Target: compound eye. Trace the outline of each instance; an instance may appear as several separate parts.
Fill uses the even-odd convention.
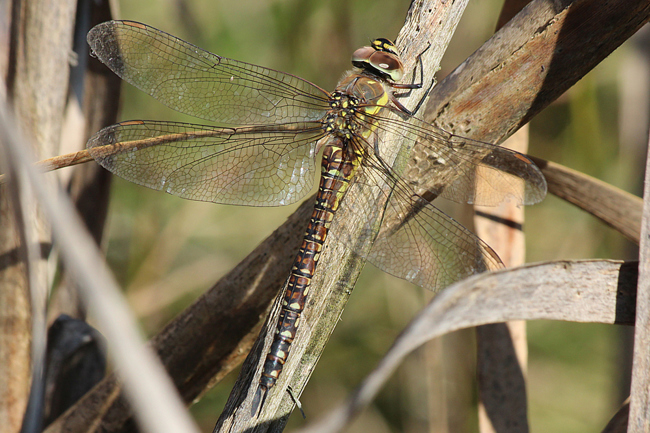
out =
[[[372,41],[372,46],[359,48],[353,53],[352,60],[353,65],[362,69],[371,70],[378,72],[386,78],[390,78],[393,81],[399,81],[403,75],[403,65],[396,52],[396,48],[392,42],[386,39],[381,38]]]
[[[355,51],[352,56],[352,64],[361,63],[369,63],[370,58],[376,51],[374,47],[365,46],[365,47],[360,48]]]
[[[403,65],[401,61],[397,56],[398,55],[389,52],[381,51],[375,51],[368,60],[368,63],[381,72],[387,75],[394,81],[399,81],[403,75]]]

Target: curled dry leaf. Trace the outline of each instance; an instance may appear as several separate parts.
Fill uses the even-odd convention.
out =
[[[450,286],[433,299],[402,333],[376,368],[353,393],[345,404],[339,407],[323,420],[302,432],[319,433],[339,431],[351,421],[358,412],[368,405],[405,357],[414,350],[429,340],[459,329],[513,320],[535,320],[542,319],[581,322],[630,325],[634,324],[638,270],[638,263],[603,260],[563,261],[533,264],[472,277]]]

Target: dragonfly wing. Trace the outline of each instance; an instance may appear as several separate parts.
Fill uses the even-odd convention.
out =
[[[455,282],[480,272],[499,269],[502,264],[496,253],[484,242],[460,224],[442,212],[423,198],[418,196],[411,196],[408,201],[410,207],[420,210],[408,217],[404,210],[407,200],[402,196],[393,193],[386,206],[382,228],[379,232],[367,259],[382,270],[426,289],[437,291]]]
[[[495,206],[503,201],[512,200],[518,205],[527,205],[537,203],[545,197],[547,190],[546,182],[539,168],[523,154],[504,148],[454,135],[414,118],[410,119],[408,123],[392,118],[381,118],[380,127],[405,138],[399,160],[394,167],[404,180],[418,193],[431,200],[439,196],[458,202],[489,206]]]
[[[402,180],[385,172],[375,156],[371,154],[364,163],[363,171],[358,174],[345,197],[337,215],[337,233],[347,245],[352,245],[355,249],[369,241],[373,245],[365,255],[366,259],[382,270],[426,289],[437,291],[453,283],[476,273],[500,268],[502,264],[495,252],[484,242],[460,224],[439,210],[425,199],[418,195]],[[385,184],[383,189],[374,188],[375,200],[371,206],[362,205],[359,198],[368,192],[362,190]]]
[[[227,204],[261,206],[273,206],[293,203],[308,193],[313,185],[315,174],[316,142],[324,135],[319,122],[277,125],[270,127],[222,128],[173,122],[129,121],[110,126],[101,130],[89,140],[88,145],[91,156],[101,165],[115,174],[135,183],[189,199]]]
[[[265,124],[319,120],[328,108],[329,93],[305,80],[282,72],[218,56],[159,30],[140,23],[128,21],[109,21],[96,26],[88,32],[87,40],[94,54],[120,77],[170,107],[181,112],[225,125]]]

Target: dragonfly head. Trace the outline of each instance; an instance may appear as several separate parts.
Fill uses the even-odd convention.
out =
[[[352,56],[352,61],[353,65],[366,71],[379,76],[385,79],[389,79],[395,82],[399,81],[402,77],[404,73],[403,65],[397,53],[396,47],[389,39],[379,38],[372,41],[371,45],[357,49]]]

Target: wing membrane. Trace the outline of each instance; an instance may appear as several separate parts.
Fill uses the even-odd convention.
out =
[[[129,21],[113,21],[95,26],[87,36],[93,52],[119,76],[172,108],[185,113],[232,127],[216,127],[168,122],[137,121],[125,122],[103,129],[89,140],[90,153],[101,165],[127,180],[185,198],[227,204],[269,206],[289,204],[303,197],[312,187],[315,175],[316,142],[325,136],[322,120],[329,109],[329,94],[313,84],[292,75],[215,55],[151,27]],[[501,267],[501,261],[493,250],[476,236],[432,205],[429,201],[440,196],[456,201],[493,206],[508,198],[521,205],[536,203],[546,195],[546,183],[539,169],[524,155],[496,146],[452,135],[415,118],[404,119],[384,108],[379,115],[371,115],[369,109],[356,116],[359,134],[350,145],[365,147],[367,155],[344,200],[335,223],[337,235],[352,248],[384,271],[434,291],[475,273]],[[375,153],[386,151],[382,136],[398,137],[402,144],[395,161],[388,164],[387,155]]]
[[[508,198],[518,204],[529,204],[539,202],[546,195],[546,182],[538,168],[526,156],[504,148],[452,135],[416,119],[404,122],[393,112],[365,120],[368,128],[377,125],[375,130],[367,139],[356,137],[355,145],[367,148],[367,156],[340,208],[338,217],[344,222],[337,226],[338,233],[348,245],[363,245],[365,241],[372,242],[372,249],[360,249],[362,255],[380,269],[425,288],[436,291],[452,283],[476,273],[501,268],[502,264],[496,253],[484,242],[464,227],[432,205],[430,201],[439,196],[457,201],[493,206]],[[387,143],[381,141],[397,136],[403,145],[392,165],[376,152],[380,149],[387,149]],[[367,205],[362,197],[372,193],[375,201]]]
[[[159,30],[139,23],[128,21],[110,21],[95,26],[88,34],[87,38],[94,54],[119,76],[169,107],[184,113],[224,125],[237,126],[249,124],[268,124],[319,120],[327,109],[328,93],[305,80],[282,72],[218,56]]]
[[[482,240],[420,196],[409,192],[409,188],[399,179],[396,183],[385,207],[381,228],[375,240],[367,259],[380,269],[427,289],[436,291],[462,279],[483,271],[500,269],[502,264],[496,253]]]
[[[504,201],[511,200],[518,205],[528,205],[537,203],[545,197],[547,190],[546,182],[539,168],[527,157],[512,150],[454,135],[414,118],[406,122],[386,116],[380,118],[380,128],[403,138],[404,142],[400,156],[394,168],[415,191],[429,199],[440,196],[456,202],[490,206],[495,206]]]
[[[455,282],[479,272],[501,268],[502,264],[495,252],[479,238],[417,194],[402,180],[385,172],[382,164],[375,155],[369,155],[364,163],[362,173],[358,174],[345,197],[335,219],[336,232],[346,244],[358,246],[367,241],[373,243],[369,252],[363,254],[363,248],[355,250],[380,269],[429,290],[437,291]],[[372,204],[363,203],[363,197],[371,186],[382,184],[384,188],[374,188],[375,198]]]
[[[278,125],[272,127],[222,128],[173,122],[131,121],[121,123],[102,129],[89,140],[88,145],[91,156],[101,165],[110,171],[132,182],[188,199],[227,204],[261,206],[273,206],[293,203],[308,193],[314,183],[315,173],[316,141],[324,135],[319,122]]]

